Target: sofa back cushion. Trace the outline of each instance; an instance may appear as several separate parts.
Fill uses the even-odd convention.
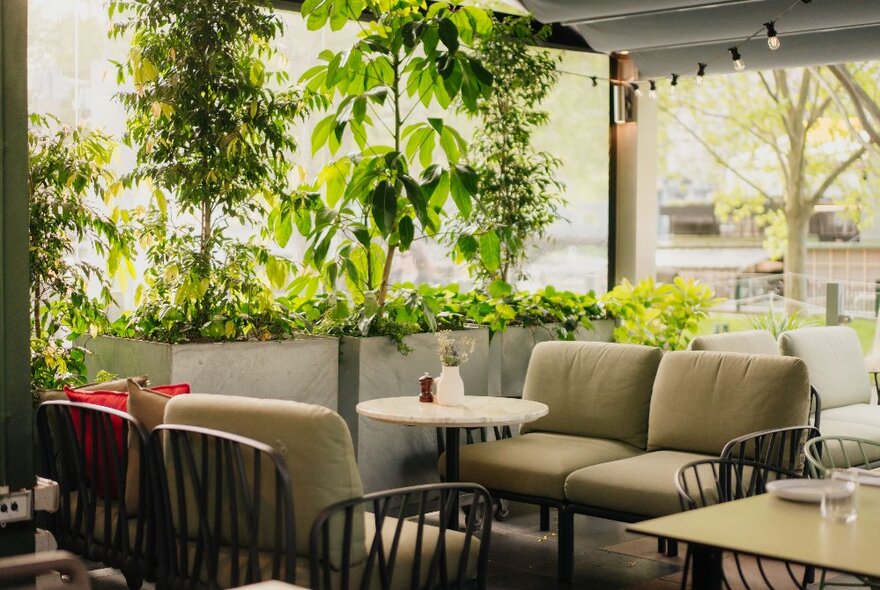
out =
[[[809,410],[810,387],[806,366],[800,359],[786,357],[709,351],[683,351],[664,354],[654,384],[649,417],[648,450],[673,450],[718,455],[727,442],[742,435],[766,429],[807,424]]]
[[[860,403],[870,403],[871,387],[858,335],[853,329],[843,326],[804,328],[782,333],[779,338],[779,347],[783,355],[798,357],[805,362],[809,370],[811,384],[815,387],[820,397],[822,410]]]
[[[165,412],[165,423],[197,426],[224,431],[257,440],[273,447],[284,456],[290,476],[294,508],[297,554],[308,555],[310,527],[320,511],[335,502],[363,495],[363,489],[356,463],[351,437],[345,422],[336,412],[320,406],[284,400],[260,399],[210,394],[191,394],[174,397],[168,401]],[[262,502],[261,522],[274,523],[275,504]],[[266,549],[274,547],[273,526],[268,526],[260,532],[267,538],[260,538],[260,547]],[[354,547],[363,547],[364,533],[361,520],[355,519],[356,526],[353,535]],[[262,489],[273,490],[274,475],[264,471]],[[352,559],[362,559],[363,555],[355,552]]]
[[[543,402],[549,406],[549,413],[538,420],[522,427],[522,433],[539,431],[619,440],[643,449],[646,445],[650,399],[652,386],[662,354],[657,348],[636,345],[590,342],[557,342],[542,342],[533,349],[524,385],[523,398]]]
[[[702,350],[736,352],[748,354],[780,355],[776,340],[768,330],[750,330],[745,331],[715,334],[695,337],[688,346],[688,350]]]

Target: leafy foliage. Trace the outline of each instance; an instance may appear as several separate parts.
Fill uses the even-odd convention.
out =
[[[131,263],[132,236],[127,230],[128,212],[115,208],[105,216],[89,198],[91,194],[101,195],[109,205],[121,186],[108,168],[115,146],[113,140],[101,132],[63,126],[52,116],[30,115],[29,143],[31,322],[31,381],[34,388],[55,389],[66,383],[85,383],[85,351],[73,345],[74,339],[85,334],[94,334],[107,325],[106,307],[113,301],[110,291],[112,276],[124,269],[133,274]],[[87,243],[108,262],[106,270],[77,259],[76,251],[80,243]],[[88,294],[90,283],[98,285],[98,296]]]
[[[477,54],[495,79],[494,91],[478,101],[477,114],[480,124],[467,159],[478,175],[477,206],[469,218],[456,221],[450,240],[455,256],[468,261],[471,275],[487,282],[525,277],[522,267],[527,255],[527,241],[544,238],[547,227],[559,218],[562,185],[554,174],[562,162],[549,153],[535,150],[531,143],[533,132],[548,122],[548,114],[538,108],[558,81],[557,60],[547,50],[534,50],[550,33],[549,26],[533,33],[530,17],[508,17],[495,22],[491,35],[479,42]]]
[[[420,1],[307,0],[301,8],[311,31],[329,24],[335,31],[351,20],[363,28],[360,37],[352,47],[340,52],[325,51],[319,56],[323,62],[307,71],[302,78],[308,89],[336,100],[336,110],[317,123],[312,136],[312,152],[327,149],[334,158],[320,171],[306,206],[301,203],[281,203],[273,213],[276,219],[288,218],[310,242],[304,260],[332,291],[343,276],[356,301],[369,306],[372,292],[380,309],[387,303],[389,280],[395,251],[406,251],[418,237],[437,234],[449,195],[460,215],[467,217],[473,209],[471,198],[476,189],[476,176],[461,158],[467,146],[460,134],[438,117],[419,118],[420,108],[436,104],[446,109],[459,99],[465,110],[474,112],[480,98],[487,96],[493,78],[469,48],[492,29],[492,21],[483,9],[437,2],[425,8]],[[336,157],[346,140],[357,146],[353,152]]]
[[[774,338],[778,338],[783,332],[789,331],[804,327],[815,325],[810,319],[801,315],[796,311],[789,313],[784,312],[776,313],[771,307],[766,314],[756,315],[749,317],[749,323],[752,329],[770,331]]]
[[[551,285],[534,292],[513,292],[509,286],[501,280],[490,285],[488,296],[474,293],[467,307],[467,316],[477,324],[489,326],[491,333],[505,330],[508,325],[531,326],[557,324],[556,331],[557,338],[571,341],[578,326],[588,329],[592,329],[591,319],[599,319],[605,317],[605,313],[599,304],[594,292],[580,294],[569,291],[558,291]]]
[[[256,242],[239,243],[224,236],[230,218],[254,226],[280,198],[289,198],[289,180],[295,143],[291,127],[308,103],[294,89],[274,90],[289,81],[286,72],[268,69],[275,54],[271,43],[282,31],[282,22],[265,3],[249,0],[230,2],[193,2],[186,0],[128,0],[109,3],[111,18],[118,10],[123,16],[114,25],[112,34],[132,33],[132,47],[126,62],[117,64],[119,83],[130,80],[135,90],[118,94],[128,113],[126,143],[137,147],[137,168],[126,182],[149,181],[153,186],[154,210],[144,227],[150,265],[141,307],[128,325],[118,329],[164,340],[261,338],[291,329],[284,321],[268,320],[267,314],[278,308],[269,295],[271,286],[283,286],[293,265],[273,256]],[[177,213],[197,217],[197,234],[186,223],[174,224]],[[179,211],[168,205],[169,193]],[[267,281],[255,269],[266,272]]]
[[[711,288],[692,279],[685,280],[677,276],[672,283],[657,283],[650,277],[635,285],[626,280],[602,296],[601,300],[609,314],[621,323],[614,330],[615,342],[641,344],[660,347],[665,350],[683,350],[698,331],[700,321],[708,316],[708,309],[723,300],[715,297]]]

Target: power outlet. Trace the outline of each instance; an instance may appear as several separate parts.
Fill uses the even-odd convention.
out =
[[[32,520],[33,514],[31,496],[31,490],[21,490],[0,495],[0,527],[9,523]]]

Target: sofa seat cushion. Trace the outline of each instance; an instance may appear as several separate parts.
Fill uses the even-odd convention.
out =
[[[645,449],[648,430],[648,415],[652,385],[662,354],[658,348],[644,346],[594,342],[567,342],[556,341],[539,343],[532,352],[523,389],[523,398],[543,402],[549,406],[549,414],[521,427],[521,432],[550,432],[588,437],[617,440]]]
[[[411,588],[410,580],[416,557],[416,548],[418,536],[418,522],[408,519],[403,521],[400,540],[391,583],[392,590],[406,590]],[[448,579],[452,581],[457,580],[457,574],[464,551],[465,533],[447,530],[445,538],[447,565],[446,570]],[[432,557],[440,535],[440,528],[426,524],[423,532],[419,575],[420,579],[419,588],[427,587],[428,576]],[[465,580],[476,580],[479,562],[480,540],[472,536],[465,573]],[[386,556],[392,545],[396,528],[400,520],[389,517],[384,520],[382,530],[382,540]],[[368,553],[376,530],[375,515],[371,513],[365,513],[365,549]],[[371,576],[373,581],[372,588],[379,588],[380,582],[377,562]],[[362,562],[359,566],[357,573],[363,576],[362,569],[366,564]]]
[[[718,456],[727,442],[743,435],[761,430],[807,424],[810,396],[810,386],[806,365],[800,359],[776,356],[707,351],[665,352],[654,383],[649,416],[648,451],[672,450]]]
[[[570,474],[565,482],[565,496],[569,502],[638,516],[655,517],[679,512],[681,507],[674,479],[678,469],[690,462],[711,457],[702,454],[674,451],[656,451],[624,459],[583,468]]]
[[[826,419],[825,411],[823,411],[820,429],[823,436],[836,437],[834,436],[859,438],[880,443],[880,423],[874,425],[830,419]],[[832,461],[822,460],[826,465],[845,466],[844,452],[850,458],[850,462],[857,464],[862,462],[857,458],[862,457],[857,445],[850,442],[845,442],[842,449],[839,444],[832,442],[826,445]],[[872,446],[865,446],[869,461],[880,461],[880,449]]]
[[[636,447],[619,441],[541,432],[535,432],[512,438],[465,446],[460,450],[460,480],[479,483],[488,489],[559,500],[564,500],[564,483],[567,476],[574,471],[586,466],[630,457],[643,453]],[[445,454],[440,461],[440,471],[445,473]]]
[[[849,405],[833,408],[826,410],[822,408],[820,427],[824,423],[826,419],[835,422],[850,422],[874,427],[880,430],[880,405],[863,403]],[[874,439],[879,441],[880,443],[880,439]]]

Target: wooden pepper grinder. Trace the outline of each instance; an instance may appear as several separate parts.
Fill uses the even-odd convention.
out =
[[[425,403],[433,403],[432,387],[434,379],[427,372],[419,379],[420,391],[419,401]]]

